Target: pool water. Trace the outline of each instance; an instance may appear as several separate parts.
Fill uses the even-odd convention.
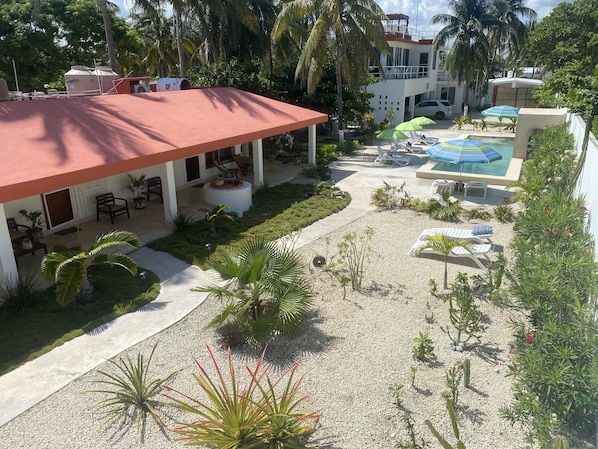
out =
[[[475,174],[497,176],[505,176],[513,155],[513,151],[514,139],[510,138],[490,137],[484,137],[480,138],[476,137],[475,140],[482,142],[495,150],[502,155],[502,159],[491,163],[476,163],[454,164],[444,161],[439,161],[431,170],[435,170],[467,174]]]

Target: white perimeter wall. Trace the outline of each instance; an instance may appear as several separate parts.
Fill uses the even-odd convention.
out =
[[[596,238],[598,235],[598,141],[591,132],[584,167],[577,185],[576,194],[584,197],[588,211],[588,223],[589,231],[594,235],[595,241],[595,251],[598,258],[598,247]],[[585,128],[585,123],[579,115],[573,114],[568,114],[568,120],[570,123],[569,131],[574,135],[577,152],[580,156],[582,147]]]

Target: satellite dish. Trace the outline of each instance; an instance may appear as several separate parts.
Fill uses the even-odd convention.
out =
[[[325,257],[321,256],[316,256],[313,260],[312,262],[315,267],[321,267],[326,265],[326,261]]]

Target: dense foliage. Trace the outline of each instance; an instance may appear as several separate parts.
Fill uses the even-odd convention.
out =
[[[515,403],[501,411],[511,423],[522,423],[530,441],[536,441],[542,448],[549,447],[555,432],[577,432],[584,436],[592,435],[595,428],[595,411],[598,406],[598,395],[595,386],[598,381],[598,325],[595,319],[597,310],[595,301],[598,285],[597,266],[595,261],[593,239],[586,229],[586,210],[583,199],[571,196],[576,162],[571,151],[571,137],[564,128],[553,128],[534,137],[527,168],[519,185],[525,195],[519,195],[526,207],[525,212],[517,216],[515,225],[516,235],[512,243],[514,258],[510,271],[511,291],[517,304],[525,311],[527,319],[515,323],[515,330],[510,373],[514,380]],[[543,189],[537,189],[543,179]]]

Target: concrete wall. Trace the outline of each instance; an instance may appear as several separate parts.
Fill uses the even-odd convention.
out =
[[[567,118],[567,113],[566,109],[520,108],[517,122],[516,133],[513,152],[513,157],[516,158],[526,159],[529,140],[532,134],[537,130],[541,130],[549,126],[564,124]]]
[[[597,177],[598,169],[598,141],[591,132],[584,166],[575,193],[585,197],[586,206],[588,209],[588,225],[589,231],[595,236],[595,250],[598,258],[598,239],[596,239],[598,235],[598,181]],[[567,118],[570,124],[569,129],[575,139],[576,148],[579,156],[581,153],[584,133],[585,131],[585,123],[580,116],[573,114],[569,114]]]

